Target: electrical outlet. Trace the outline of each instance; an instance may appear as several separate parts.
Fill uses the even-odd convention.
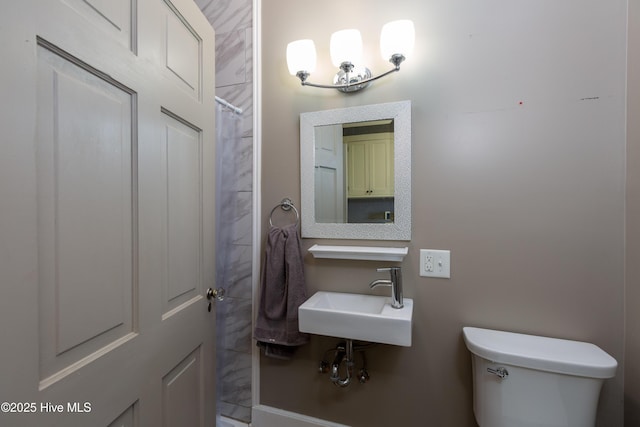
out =
[[[433,255],[429,252],[428,251],[425,255],[424,260],[424,269],[423,269],[425,273],[433,273],[434,271],[434,259]]]
[[[451,266],[450,259],[450,250],[421,249],[420,252],[420,276],[442,278],[450,278],[450,270]]]

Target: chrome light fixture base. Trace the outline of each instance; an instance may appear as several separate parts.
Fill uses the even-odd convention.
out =
[[[366,67],[355,67],[351,62],[343,62],[340,67],[340,71],[334,76],[333,85],[325,85],[313,83],[308,81],[310,73],[306,71],[297,71],[296,76],[301,80],[301,85],[322,88],[336,89],[344,93],[357,92],[369,86],[373,81],[381,78],[387,75],[400,70],[400,65],[406,58],[401,54],[393,54],[389,60],[395,67],[377,76],[373,76],[370,70]]]
[[[336,89],[344,93],[352,92],[356,92],[369,86],[372,76],[370,69],[366,67],[355,67],[351,62],[343,62],[340,67],[340,71],[334,75],[333,84]]]

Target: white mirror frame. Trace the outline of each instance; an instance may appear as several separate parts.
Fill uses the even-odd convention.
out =
[[[411,101],[406,101],[396,102],[303,113],[300,114],[301,174],[301,231],[303,238],[398,240],[411,240]],[[394,205],[395,217],[393,223],[317,223],[315,217],[314,171],[315,159],[315,127],[320,126],[370,121],[383,119],[394,119]]]

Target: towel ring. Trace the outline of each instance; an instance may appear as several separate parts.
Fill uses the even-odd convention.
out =
[[[283,211],[288,211],[292,209],[293,209],[296,215],[296,225],[298,224],[299,220],[299,213],[290,198],[285,198],[271,210],[269,217],[269,223],[271,227],[273,227],[272,216],[275,210],[279,207],[281,207]]]

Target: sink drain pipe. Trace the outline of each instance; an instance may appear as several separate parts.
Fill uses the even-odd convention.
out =
[[[354,376],[355,360],[354,356],[356,351],[362,353],[363,365],[358,374],[358,381],[363,384],[369,380],[369,375],[366,369],[366,360],[364,352],[365,349],[373,345],[369,344],[354,346],[353,339],[348,339],[340,342],[334,349],[327,350],[326,354],[333,352],[334,358],[331,364],[324,360],[320,364],[319,373],[329,373],[329,378],[334,385],[341,387],[347,387],[351,382]],[[345,364],[344,372],[344,376],[341,376],[341,366]]]
[[[353,373],[354,366],[355,364],[353,358],[353,341],[349,339],[344,342],[342,347],[339,343],[337,349],[336,356],[331,366],[330,380],[337,386],[341,387],[345,387],[350,384]],[[346,376],[341,379],[339,372],[343,360],[346,366]]]

